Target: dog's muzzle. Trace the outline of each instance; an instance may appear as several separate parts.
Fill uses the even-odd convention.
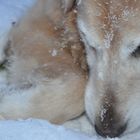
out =
[[[107,138],[108,137],[113,138],[121,136],[122,133],[123,135],[123,133],[126,129],[126,125],[121,126],[116,129],[117,128],[108,128],[104,129],[96,125],[95,124],[95,129],[98,134],[103,137]]]
[[[106,112],[105,110],[104,115],[103,113],[101,118],[101,116],[97,116],[96,118],[95,125],[95,129],[98,134],[104,137],[108,137],[112,138],[121,136],[126,129],[127,125],[128,124],[124,123],[122,117],[116,113],[115,109],[111,106],[109,106],[106,108]]]

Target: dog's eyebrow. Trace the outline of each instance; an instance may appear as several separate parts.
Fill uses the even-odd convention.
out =
[[[121,43],[123,47],[121,49],[121,55],[123,58],[127,58],[128,56],[132,55],[133,51],[134,53],[136,49],[137,51],[137,49],[140,45],[140,37],[138,34],[137,37],[131,38],[128,39],[126,35],[126,38],[121,42],[123,43]]]

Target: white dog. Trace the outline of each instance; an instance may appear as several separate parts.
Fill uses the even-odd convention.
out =
[[[89,81],[88,81],[85,99],[86,109],[87,114],[91,122],[95,128],[98,134],[104,137],[113,137],[120,136],[120,137],[129,133],[139,132],[140,126],[140,63],[140,0],[78,0],[77,3],[77,20],[79,31],[84,42],[86,47],[88,66],[89,64]],[[74,1],[68,0],[72,3],[67,7],[74,5]]]

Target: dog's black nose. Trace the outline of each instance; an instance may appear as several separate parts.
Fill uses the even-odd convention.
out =
[[[115,138],[113,137],[118,137],[125,131],[126,127],[126,125],[121,126],[116,128],[111,127],[109,128],[110,127],[103,128],[97,125],[95,125],[95,129],[97,133],[101,136],[107,138],[105,137]]]

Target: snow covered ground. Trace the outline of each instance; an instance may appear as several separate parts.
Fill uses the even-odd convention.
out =
[[[53,125],[44,120],[28,119],[30,120],[4,121],[0,121],[0,140],[98,140],[102,138],[98,138],[95,136],[90,136],[84,133],[70,130],[71,129],[67,129],[62,126]],[[2,45],[9,30],[11,28],[12,22],[16,22],[25,12],[27,8],[31,6],[35,0],[0,0],[0,44]],[[133,137],[129,136],[122,139],[117,138],[111,139],[107,138],[107,140],[140,140],[140,135],[138,132],[137,136],[134,135]],[[85,130],[84,125],[86,125],[79,122],[78,122],[79,124],[77,128],[78,129],[83,131],[92,131],[92,129],[90,125],[88,127],[88,124],[86,130]],[[4,78],[0,77],[0,86],[2,86],[1,82],[4,82]],[[75,122],[75,126],[77,125]]]
[[[49,124],[47,121],[39,120],[35,120],[28,119],[30,120],[22,121],[24,120],[16,121],[4,121],[0,122],[0,140],[94,140],[93,137],[89,137],[81,133],[73,132],[69,130],[67,130],[63,127],[61,126],[57,126]]]
[[[25,12],[27,8],[28,8],[36,1],[34,0],[0,0],[0,43],[2,47],[6,41],[5,40],[9,30],[10,30],[10,29],[12,25],[12,23],[16,22]],[[0,62],[2,61],[4,56],[2,50],[3,50],[1,46],[0,50]]]
[[[4,32],[5,34],[5,31],[9,30],[10,26],[11,28],[11,23],[17,21],[26,10],[28,7],[32,5],[35,0],[0,0],[0,15],[1,19],[0,20],[1,20],[0,25],[0,38],[3,34]]]

